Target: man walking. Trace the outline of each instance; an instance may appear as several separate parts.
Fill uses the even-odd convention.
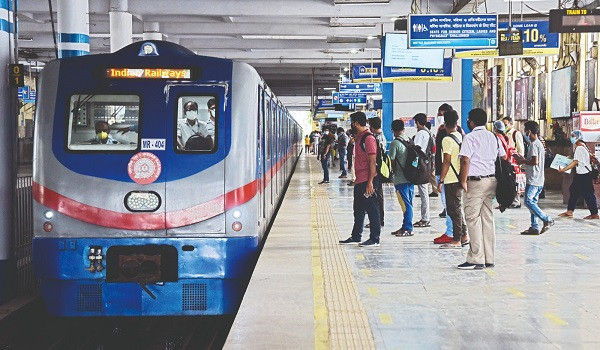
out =
[[[538,203],[539,196],[543,189],[544,183],[545,150],[543,145],[539,138],[539,125],[534,121],[527,121],[524,126],[525,139],[529,144],[528,150],[525,158],[515,154],[515,159],[518,165],[524,164],[526,173],[526,184],[524,197],[525,205],[529,210],[531,214],[531,227],[520,234],[526,235],[538,235],[544,233],[554,224],[554,220],[547,215],[539,208]],[[539,224],[537,218],[543,220],[543,228]]]
[[[464,137],[460,152],[461,160],[460,179],[462,186],[466,193],[464,210],[470,239],[470,248],[465,263],[458,265],[458,269],[481,269],[494,266],[495,238],[495,232],[492,202],[495,195],[497,181],[495,177],[495,161],[497,157],[505,158],[506,154],[495,135],[486,129],[487,115],[484,110],[477,108],[470,111],[468,115],[468,126],[472,131]]]
[[[339,127],[337,130],[338,136],[337,148],[339,156],[340,162],[340,169],[342,172],[339,178],[347,178],[347,170],[346,149],[348,145],[349,137],[345,133],[343,128]]]
[[[441,145],[443,157],[438,185],[440,192],[444,189],[446,197],[446,202],[447,214],[451,221],[452,225],[451,230],[453,234],[451,241],[444,244],[439,248],[446,249],[450,249],[454,248],[459,249],[464,245],[469,244],[462,209],[462,204],[463,190],[459,180],[460,166],[459,153],[461,148],[462,138],[462,134],[457,131],[458,113],[452,109],[444,113],[445,136],[442,141]]]
[[[414,138],[414,142],[415,146],[419,146],[424,153],[429,156],[431,154],[433,143],[430,133],[426,127],[427,117],[424,113],[418,113],[413,118],[418,131]],[[418,191],[421,201],[421,219],[413,225],[415,227],[430,227],[429,202],[428,182],[424,184],[418,185]]]
[[[354,198],[353,202],[354,222],[351,237],[338,243],[343,244],[356,244],[360,242],[364,224],[365,211],[369,217],[370,229],[370,238],[358,245],[362,247],[370,247],[379,246],[381,228],[380,223],[377,195],[375,191],[379,180],[377,176],[376,167],[377,143],[376,139],[368,130],[366,126],[367,118],[363,112],[355,112],[350,115],[352,130],[356,133],[354,152],[354,165],[356,177],[354,187]],[[360,145],[364,137],[365,151]]]

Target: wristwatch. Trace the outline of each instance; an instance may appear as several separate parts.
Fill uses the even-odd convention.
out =
[[[440,184],[444,184],[444,182],[445,181],[441,180],[437,183]]]

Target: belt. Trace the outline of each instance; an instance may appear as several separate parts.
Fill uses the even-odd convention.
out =
[[[467,179],[469,181],[480,181],[481,179],[495,177],[495,174],[489,174],[491,175],[477,176],[468,176]]]

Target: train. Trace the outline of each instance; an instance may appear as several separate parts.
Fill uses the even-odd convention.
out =
[[[303,147],[302,129],[252,66],[242,62],[199,55],[181,46],[164,41],[139,41],[112,53],[56,59],[46,64],[39,77],[35,120],[33,170],[33,266],[40,283],[41,294],[49,314],[61,316],[139,316],[216,315],[236,313],[265,237]]]

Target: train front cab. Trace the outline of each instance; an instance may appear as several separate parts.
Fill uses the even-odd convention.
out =
[[[228,226],[231,222],[227,210],[248,201],[252,191],[240,184],[225,184],[225,161],[231,149],[232,90],[232,61],[197,56],[170,43],[155,43],[160,55],[140,57],[141,46],[139,42],[110,55],[99,55],[54,61],[45,68],[40,79],[34,153],[34,270],[42,282],[41,291],[49,311],[56,315],[75,316],[208,315],[234,312],[241,300],[243,285],[250,272],[260,239],[257,232],[236,235]],[[177,147],[177,123],[184,121],[184,106],[191,101],[196,102],[199,113],[208,113],[207,101],[214,98],[216,103],[213,146],[190,150]],[[197,80],[113,78],[98,74],[98,68],[107,74],[111,68],[131,67],[137,69],[162,67],[192,70],[199,67],[202,73]],[[108,122],[111,129],[107,134],[116,141],[113,145],[99,142],[98,122]],[[114,131],[129,127],[128,134]],[[256,222],[256,218],[247,214],[246,220]]]

